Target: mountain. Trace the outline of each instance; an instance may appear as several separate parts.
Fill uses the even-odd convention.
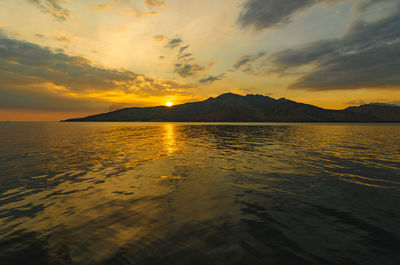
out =
[[[320,108],[315,106],[296,102],[283,98],[277,100],[266,96],[249,94],[245,96],[230,93],[226,93],[215,98],[211,97],[204,101],[189,103],[167,107],[162,106],[141,108],[137,107],[128,108],[101,114],[80,118],[65,120],[70,122],[81,121],[166,121],[189,122],[400,122],[400,106],[370,104],[357,107],[352,107],[342,110],[332,110]]]
[[[361,105],[357,107],[348,107],[346,110],[361,114],[367,115],[380,121],[385,122],[399,122],[400,120],[400,107],[396,105],[391,104],[377,103],[370,103],[372,104],[367,104]]]

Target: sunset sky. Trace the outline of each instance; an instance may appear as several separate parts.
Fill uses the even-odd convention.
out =
[[[374,102],[400,104],[400,1],[395,0],[166,0],[0,0],[0,120],[57,120],[88,115],[129,106],[154,106],[172,102],[176,104],[201,100],[227,92],[242,94],[261,94],[276,98],[282,97],[327,108],[340,109],[352,105]]]

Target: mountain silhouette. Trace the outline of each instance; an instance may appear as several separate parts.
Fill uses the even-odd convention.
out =
[[[250,94],[245,96],[230,93],[226,93],[215,98],[211,97],[203,101],[183,104],[170,107],[161,106],[153,107],[138,107],[126,108],[106,113],[79,118],[65,120],[70,122],[81,121],[94,121],[98,122],[115,121],[121,122],[130,121],[149,121],[153,122],[157,121],[194,122],[400,122],[400,107],[395,105],[383,104],[368,104],[355,107],[350,107],[343,110],[333,110],[320,108],[312,105],[300,103],[283,98],[279,99],[274,99],[267,96]]]

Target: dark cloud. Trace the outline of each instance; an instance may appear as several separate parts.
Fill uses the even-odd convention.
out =
[[[40,38],[44,38],[45,36],[42,34],[35,34],[36,37]]]
[[[70,56],[61,52],[55,52],[49,49],[27,42],[5,38],[0,39],[0,49],[1,69],[12,73],[9,77],[8,84],[14,82],[19,79],[13,79],[13,75],[20,76],[19,82],[23,82],[27,84],[33,84],[46,82],[50,82],[58,86],[64,86],[74,91],[104,90],[116,88],[116,82],[121,82],[128,88],[127,82],[131,82],[138,79],[138,75],[128,71],[112,70],[94,66],[86,58],[75,56]],[[2,76],[3,80],[8,76]]]
[[[178,52],[176,56],[176,60],[174,64],[175,72],[182,77],[189,77],[205,71],[209,68],[193,62],[194,58],[192,58],[192,53],[184,52],[186,50],[191,46],[187,44],[180,38],[169,39],[165,47],[172,49],[179,47]]]
[[[265,52],[259,52],[259,53],[252,55],[244,55],[238,58],[236,62],[235,62],[233,66],[237,69],[238,69],[244,66],[251,64],[256,60],[261,57],[265,55]]]
[[[214,82],[222,79],[225,75],[223,72],[222,74],[221,74],[217,76],[209,76],[208,78],[202,79],[199,80],[198,83],[203,84],[210,84]]]
[[[192,54],[190,53],[184,53],[186,54],[179,55],[178,58],[179,60],[182,59],[192,56]]]
[[[241,27],[245,28],[252,26],[258,30],[277,26],[281,26],[289,23],[293,14],[299,11],[309,7],[318,2],[317,0],[247,0],[244,4],[241,12],[239,16],[237,21]]]
[[[243,5],[240,13],[237,22],[242,28],[252,27],[258,30],[284,26],[291,22],[294,15],[318,3],[332,4],[345,1],[343,0],[246,0]],[[374,0],[359,0],[354,5],[354,10],[361,12],[378,3],[387,2],[395,3],[399,0],[382,0],[378,1]]]
[[[110,103],[100,99],[88,98],[79,98],[67,95],[61,95],[55,92],[39,86],[32,85],[30,89],[12,86],[0,85],[0,109],[34,109],[50,111],[85,111],[96,112],[105,110],[104,107],[110,104]]]
[[[188,45],[181,47],[179,50],[179,52],[180,54],[188,48],[189,48],[189,45]]]
[[[397,0],[382,0],[378,1],[374,0],[360,0],[354,4],[353,9],[359,12],[364,12],[370,8],[371,7],[377,4],[382,4],[383,2],[387,2],[396,3],[399,1]]]
[[[29,2],[33,4],[44,13],[50,14],[51,15],[59,21],[65,21],[69,16],[70,12],[66,9],[61,6],[62,1],[60,0],[28,0]]]
[[[363,12],[369,8],[371,6],[377,2],[376,0],[363,0],[365,1],[360,1],[353,6],[354,10],[358,11],[359,12]]]
[[[234,64],[233,63],[233,67],[236,69],[239,69],[244,72],[251,74],[254,74],[254,70],[253,68],[256,61],[262,57],[266,55],[266,53],[264,52],[259,52],[259,53],[251,55],[244,55],[238,58]]]
[[[182,39],[178,38],[174,38],[174,39],[169,40],[166,46],[167,47],[172,49],[177,47],[183,43]]]
[[[180,76],[185,77],[192,76],[198,74],[198,73],[206,71],[207,69],[206,67],[199,65],[195,63],[186,63],[180,64],[182,63],[178,63],[176,64],[175,65],[175,72],[179,74]]]
[[[324,40],[312,43],[302,48],[284,50],[273,55],[272,56],[276,71],[285,71],[303,66],[311,65],[315,67],[311,72],[305,75],[290,87],[303,89],[316,90],[370,88],[399,88],[400,82],[400,4],[398,4],[391,14],[384,18],[371,22],[358,21],[352,25],[346,34],[340,39],[336,39]]]
[[[179,48],[179,52],[177,56],[177,60],[180,62],[186,62],[186,63],[194,60],[193,56],[192,58],[192,53],[187,53],[189,52],[183,53],[187,48],[188,50],[189,46],[190,45],[186,45]]]
[[[186,94],[187,89],[191,88],[191,84],[181,84],[173,80],[157,80],[122,69],[110,69],[95,65],[84,57],[67,55],[61,50],[57,51],[27,42],[8,38],[0,29],[0,102],[2,107],[20,107],[24,106],[44,109],[45,105],[52,109],[59,102],[59,107],[64,106],[77,106],[73,102],[103,102],[99,99],[87,99],[95,94],[112,97],[116,94],[127,94],[145,96],[176,94]]]
[[[161,42],[168,41],[166,45],[164,46],[167,48],[174,49],[178,47],[178,53],[176,58],[177,62],[188,62],[194,60],[193,58],[189,58],[193,55],[190,53],[183,53],[184,51],[190,47],[190,45],[185,45],[183,40],[181,38],[177,38],[169,39],[167,36],[161,34],[153,36],[153,40],[157,42]]]

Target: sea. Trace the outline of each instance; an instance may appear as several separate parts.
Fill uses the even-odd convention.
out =
[[[0,264],[5,265],[112,265],[116,264],[165,265],[263,264],[268,265],[338,264],[342,265],[400,265],[400,124],[322,124],[284,123],[67,123],[1,122],[0,127]]]

